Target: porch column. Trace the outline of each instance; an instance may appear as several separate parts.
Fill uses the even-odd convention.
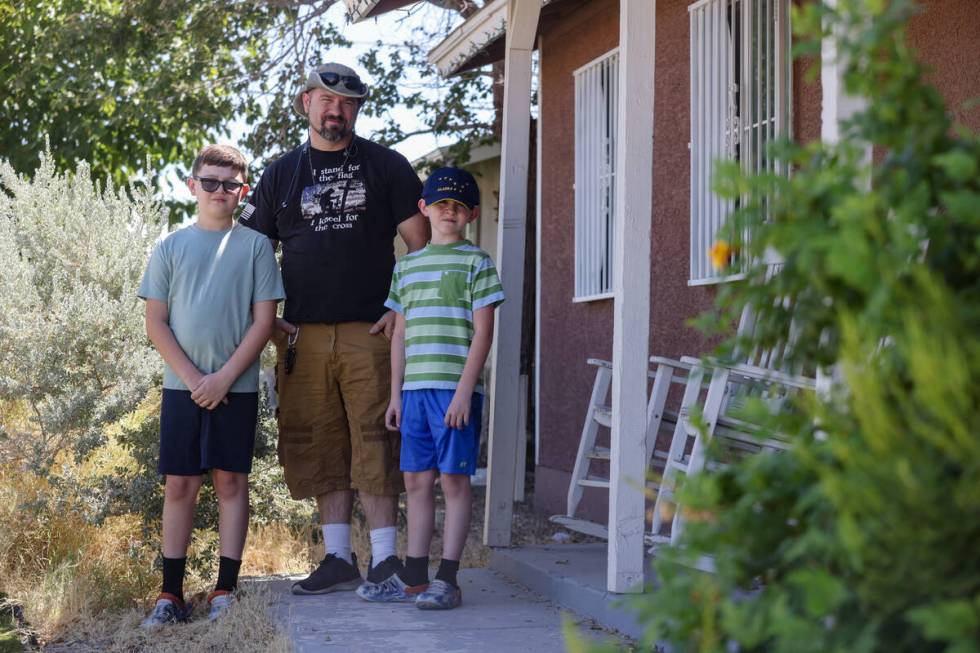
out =
[[[496,261],[507,300],[497,310],[489,431],[488,471],[484,531],[484,544],[491,546],[510,546],[518,446],[525,446],[526,428],[520,421],[519,371],[521,338],[528,172],[531,87],[531,58],[541,4],[541,0],[509,0],[507,5],[504,103],[503,112],[499,222]]]
[[[821,119],[821,139],[826,143],[838,143],[841,139],[841,124],[866,108],[866,99],[847,94],[844,84],[844,76],[848,63],[838,49],[838,43],[847,37],[839,25],[821,41],[821,84],[822,96]],[[816,391],[823,396],[828,396],[834,383],[842,380],[840,368],[835,365],[829,368],[818,368],[816,378]],[[872,149],[870,145],[865,145],[864,160],[870,164],[872,158]],[[836,8],[839,0],[824,0],[829,7]],[[863,181],[870,190],[870,178]]]
[[[644,575],[644,490],[648,456],[645,445],[647,372],[649,343],[651,257],[650,252],[653,188],[653,169],[655,0],[620,0],[618,124],[621,132],[617,133],[614,247],[614,310],[611,442],[607,582],[607,590],[620,593],[641,591]]]
[[[867,105],[863,98],[847,95],[844,85],[844,75],[848,63],[838,51],[837,43],[846,36],[838,26],[821,41],[821,85],[822,93],[821,128],[821,139],[826,142],[835,143],[839,141],[841,136],[841,123],[862,110]],[[829,7],[836,9],[839,0],[824,0]]]

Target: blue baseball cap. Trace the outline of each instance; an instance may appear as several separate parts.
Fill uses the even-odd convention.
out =
[[[480,204],[480,193],[475,179],[468,171],[453,167],[442,167],[430,173],[423,186],[422,199],[429,205],[445,200],[453,200],[471,209]]]

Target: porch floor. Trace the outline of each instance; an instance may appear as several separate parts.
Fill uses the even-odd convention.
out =
[[[607,546],[605,542],[599,543],[544,545],[494,549],[489,567],[515,582],[569,610],[634,639],[640,639],[643,632],[632,611],[621,603],[631,595],[612,594],[606,590]],[[652,571],[647,563],[645,575],[648,583],[653,579]]]
[[[393,653],[430,650],[448,653],[457,652],[557,653],[566,651],[561,630],[564,612],[554,603],[509,581],[492,569],[461,569],[459,577],[464,603],[459,609],[442,612],[420,611],[410,604],[374,604],[361,601],[351,591],[315,596],[293,596],[288,589],[295,579],[268,579],[269,587],[275,599],[274,612],[278,621],[289,635],[296,653],[315,653],[341,651],[356,653],[382,651]],[[611,637],[589,621],[578,618],[580,631],[597,640]]]

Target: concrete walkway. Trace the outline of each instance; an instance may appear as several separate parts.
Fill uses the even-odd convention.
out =
[[[637,621],[636,611],[627,605],[636,595],[612,594],[606,590],[607,543],[533,545],[504,549],[495,549],[492,554],[489,568],[568,609],[633,638],[642,639],[644,627]],[[644,565],[647,584],[655,581],[648,559]]]
[[[598,640],[611,637],[594,627],[593,623],[561,610],[552,603],[508,581],[491,569],[465,569],[459,575],[464,604],[458,609],[442,612],[422,611],[409,604],[374,604],[361,601],[351,591],[315,596],[294,596],[289,591],[292,579],[270,580],[270,588],[279,598],[275,608],[277,618],[291,637],[297,653],[311,653],[347,651],[354,653],[378,651],[388,653],[431,651],[450,653],[460,652],[557,653],[566,651],[561,630],[564,615],[580,623],[579,630]]]

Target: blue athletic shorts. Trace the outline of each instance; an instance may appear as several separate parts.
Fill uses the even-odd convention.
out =
[[[481,428],[483,396],[477,393],[472,394],[469,424],[462,429],[454,429],[445,425],[444,421],[447,410],[455,393],[454,390],[424,389],[403,391],[402,398],[400,469],[405,472],[418,472],[436,469],[443,473],[471,475],[475,473]]]
[[[220,404],[213,410],[202,408],[191,399],[191,391],[164,389],[161,408],[159,473],[165,475],[197,476],[211,469],[248,474],[251,470],[257,421],[258,393],[228,393],[228,404]]]

